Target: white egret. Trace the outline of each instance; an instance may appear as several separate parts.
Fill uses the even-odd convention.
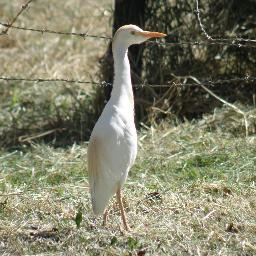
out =
[[[155,32],[144,31],[140,28],[134,25],[126,25],[119,28],[115,33],[112,44],[112,48],[114,59],[114,81],[110,99],[106,105],[91,134],[88,149],[88,168],[91,198],[92,206],[94,214],[98,215],[103,214],[103,224],[106,225],[108,211],[107,213],[106,207],[111,197],[116,193],[117,200],[121,213],[123,223],[125,230],[129,230],[129,226],[127,222],[125,212],[122,201],[121,190],[126,180],[129,171],[135,160],[137,152],[137,134],[134,119],[134,101],[133,94],[130,71],[130,66],[128,58],[128,46],[135,44],[139,44],[150,38],[164,37],[166,34]]]

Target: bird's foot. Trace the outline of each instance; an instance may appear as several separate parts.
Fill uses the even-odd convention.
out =
[[[108,218],[108,210],[107,208],[104,212],[103,217],[103,222],[102,224],[105,228],[107,226]]]
[[[121,225],[120,223],[119,228],[119,230],[122,235],[124,235],[131,232],[133,230],[128,226],[130,225]]]

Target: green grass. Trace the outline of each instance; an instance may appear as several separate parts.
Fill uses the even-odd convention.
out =
[[[101,218],[94,220],[90,205],[86,167],[86,144],[63,149],[58,149],[42,144],[27,148],[22,151],[2,152],[1,156],[0,191],[0,233],[1,239],[0,252],[10,254],[52,254],[57,255],[64,253],[99,255],[156,255],[255,255],[256,251],[256,174],[256,137],[252,136],[248,138],[236,137],[218,130],[209,132],[198,123],[186,123],[176,126],[166,125],[153,129],[141,131],[139,138],[139,153],[136,163],[131,171],[124,190],[126,208],[132,229],[131,233],[125,233],[120,227],[120,216],[115,200],[110,201],[110,218],[108,228],[101,227]]]

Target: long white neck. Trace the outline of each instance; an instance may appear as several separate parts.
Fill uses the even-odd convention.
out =
[[[127,104],[133,108],[134,102],[133,97],[133,93],[131,80],[130,67],[128,56],[128,48],[122,44],[118,44],[118,42],[117,42],[113,45],[114,67],[114,78],[113,87],[111,95],[112,100],[118,103],[125,104]]]

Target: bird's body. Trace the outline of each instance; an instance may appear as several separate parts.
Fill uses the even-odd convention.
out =
[[[134,103],[132,86],[130,72],[130,66],[128,58],[128,46],[135,43],[140,43],[151,37],[142,35],[144,33],[158,33],[144,31],[133,25],[128,25],[120,28],[116,33],[113,40],[114,67],[115,73],[113,87],[110,99],[104,109],[92,132],[88,148],[88,165],[90,189],[93,210],[95,214],[103,214],[109,200],[116,192],[117,195],[124,223],[126,230],[128,227],[125,218],[121,197],[121,190],[126,180],[128,173],[134,162],[137,154],[137,134],[134,119]],[[133,34],[138,32],[138,36]],[[160,37],[160,32],[157,36]]]

